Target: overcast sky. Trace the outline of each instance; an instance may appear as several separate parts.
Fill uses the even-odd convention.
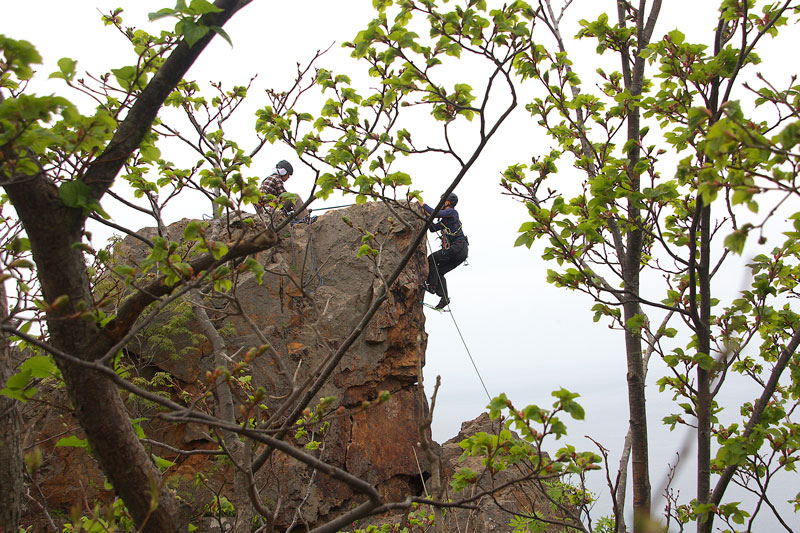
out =
[[[536,249],[513,248],[517,228],[526,220],[525,209],[501,194],[499,175],[508,165],[548,151],[549,143],[521,113],[512,120],[457,190],[460,200],[458,207],[471,246],[468,264],[447,275],[452,301],[450,314],[426,310],[429,339],[425,375],[429,393],[436,375],[442,376],[433,435],[440,443],[456,435],[461,423],[482,413],[488,400],[457,331],[457,324],[491,395],[505,392],[518,407],[534,403],[548,407],[552,404],[551,391],[563,387],[579,393],[588,418],[583,424],[568,420],[569,440],[581,448],[593,447],[582,435],[590,435],[612,451],[611,465],[615,465],[628,424],[623,337],[602,323],[593,323],[589,298],[553,288],[545,282],[546,269],[554,267],[541,261]],[[252,75],[258,75],[248,103],[253,109],[243,114],[242,137],[252,143],[252,111],[267,104],[263,87],[288,88],[298,62],[306,63],[316,51],[352,38],[372,17],[371,0],[295,0],[291,2],[252,2],[225,27],[235,46],[216,38],[188,75],[199,82],[222,80],[228,84],[245,84]],[[78,70],[99,73],[120,66],[119,57],[130,58],[125,41],[101,24],[99,12],[108,12],[122,1],[84,0],[77,2],[30,0],[5,4],[0,33],[33,42],[45,59],[40,72],[46,74],[56,70],[56,60],[65,56],[78,59]],[[659,423],[671,404],[652,384],[662,373],[662,366],[655,360],[650,370],[648,391],[652,481],[654,489],[661,484],[667,465],[685,438],[681,433],[670,433]],[[666,0],[655,38],[678,27],[691,37],[707,42],[716,23],[713,1]],[[432,204],[453,178],[453,163],[429,160],[407,163],[417,185],[428,201]],[[252,166],[254,175],[265,175],[279,159],[297,160],[291,149],[276,144],[263,150]],[[150,32],[161,26],[147,25],[145,13],[170,5],[159,1],[139,0],[124,15],[126,24],[145,25]],[[575,0],[571,19],[588,18],[601,9],[615,11],[615,1]],[[352,74],[354,68],[346,53],[335,46],[319,64]],[[597,63],[591,44],[567,43],[587,63],[576,65],[580,74],[590,75]],[[296,164],[296,174],[288,184],[290,190],[304,195],[311,187],[311,174]],[[172,220],[200,215],[196,206],[180,205],[167,213]],[[725,273],[724,284],[734,288],[744,286],[746,279],[740,269]],[[60,81],[43,84],[39,92],[61,91]],[[565,178],[577,178],[576,170],[562,164]],[[567,39],[576,32],[574,24],[563,31]],[[692,494],[691,481],[683,494]],[[787,65],[785,55],[777,65]],[[438,248],[434,235],[429,241]]]

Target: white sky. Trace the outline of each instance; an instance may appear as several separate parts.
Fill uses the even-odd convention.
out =
[[[581,436],[590,435],[612,451],[610,464],[615,468],[628,423],[623,339],[619,332],[609,330],[603,323],[593,324],[589,298],[554,288],[545,282],[546,269],[555,267],[542,261],[535,249],[513,248],[517,227],[526,220],[525,209],[500,194],[499,175],[511,162],[528,162],[530,155],[545,153],[551,144],[521,115],[514,118],[457,190],[460,198],[459,209],[470,244],[469,264],[447,275],[452,301],[452,315],[426,310],[429,338],[425,376],[429,395],[436,375],[443,376],[434,424],[434,438],[441,443],[456,434],[462,421],[470,420],[482,412],[488,401],[453,323],[455,319],[491,395],[505,392],[518,407],[534,403],[548,407],[552,404],[551,391],[563,387],[579,393],[588,418],[583,424],[568,420],[569,442],[588,450],[593,445]],[[252,111],[267,104],[263,87],[286,88],[292,82],[297,62],[306,63],[316,51],[352,38],[373,16],[370,0],[295,0],[291,2],[256,1],[233,18],[226,28],[235,46],[216,38],[188,75],[199,82],[223,80],[227,84],[246,84],[251,76],[259,74],[247,104],[253,109],[238,112],[243,118],[240,145],[254,144]],[[68,2],[52,0],[30,0],[5,4],[0,33],[33,42],[43,57],[42,76],[57,70],[56,61],[63,56],[78,59],[78,70],[99,73],[122,65],[119,58],[130,58],[126,41],[101,24],[99,11],[108,12],[122,2],[103,0]],[[654,489],[662,483],[666,464],[684,439],[680,433],[670,433],[659,423],[670,407],[670,398],[659,395],[654,382],[663,372],[656,361],[651,367],[648,391],[652,481]],[[697,39],[708,39],[715,24],[715,2],[667,0],[654,38],[677,28]],[[451,181],[453,164],[429,160],[407,166],[426,199],[435,200]],[[285,146],[275,145],[264,148],[251,169],[254,175],[264,176],[280,158],[296,162],[296,155]],[[159,25],[147,25],[145,13],[172,6],[167,1],[139,0],[123,16],[127,25],[143,26],[153,33]],[[563,31],[569,47],[588,62],[576,65],[580,74],[588,77],[597,65],[592,46],[569,41],[575,26]],[[590,18],[600,10],[615,12],[615,1],[575,0],[572,18]],[[346,52],[336,46],[318,65],[353,75],[354,67]],[[288,187],[301,195],[311,189],[311,174],[298,165]],[[183,204],[167,214],[173,219],[200,216],[196,206]],[[773,66],[786,78],[786,56],[761,52],[763,59],[779,58]],[[740,271],[731,271],[723,283],[738,288],[746,282]],[[39,93],[62,91],[61,81],[36,86]],[[579,176],[567,163],[559,166],[565,180]],[[693,481],[689,475],[682,482],[684,495],[693,494]],[[658,493],[654,495],[654,512],[661,507]],[[603,492],[599,475],[594,490]],[[343,203],[333,197],[326,205]],[[318,112],[316,104],[307,110]],[[429,242],[439,245],[432,235]]]

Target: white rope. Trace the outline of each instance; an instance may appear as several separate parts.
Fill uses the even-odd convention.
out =
[[[445,293],[444,296],[447,301],[446,306],[455,327],[473,367],[490,402],[492,398],[479,371],[474,359],[471,353],[450,307],[449,295]],[[443,287],[442,283],[442,279],[439,273],[435,259],[433,265],[436,272],[436,276],[439,281],[439,287]],[[430,239],[426,236],[429,250],[431,248]]]

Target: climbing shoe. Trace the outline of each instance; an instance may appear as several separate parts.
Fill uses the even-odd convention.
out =
[[[442,296],[439,302],[438,303],[434,308],[435,309],[441,309],[448,305],[450,302],[449,298],[446,296]]]

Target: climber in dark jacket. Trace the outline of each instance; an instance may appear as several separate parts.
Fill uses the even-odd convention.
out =
[[[445,274],[454,269],[466,260],[468,255],[468,241],[463,231],[458,212],[454,208],[458,201],[456,194],[451,193],[436,216],[439,220],[431,225],[429,229],[432,232],[441,231],[442,248],[428,256],[429,270],[426,286],[426,291],[437,294],[441,298],[435,309],[442,309],[450,303],[448,295]],[[424,203],[423,208],[428,215],[435,209]]]

